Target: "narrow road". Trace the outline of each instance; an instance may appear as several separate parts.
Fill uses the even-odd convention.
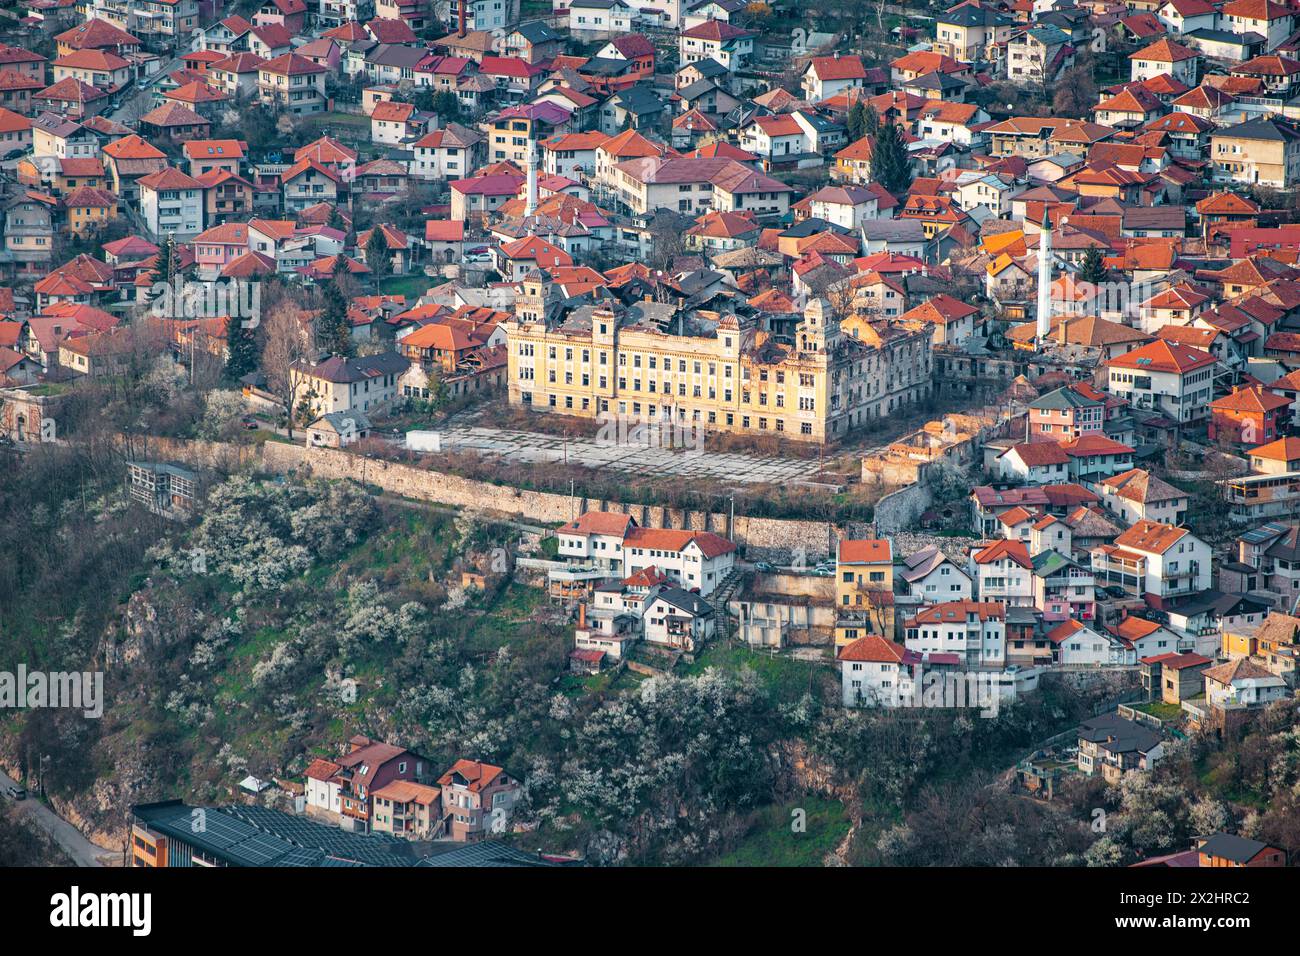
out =
[[[88,867],[103,867],[103,859],[115,860],[119,855],[116,851],[106,850],[91,843],[79,830],[56,814],[29,792],[26,800],[16,801],[6,795],[0,797],[17,808],[17,814],[46,832],[77,866]],[[17,782],[0,770],[0,792]]]

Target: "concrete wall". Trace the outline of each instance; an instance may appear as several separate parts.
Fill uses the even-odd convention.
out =
[[[270,441],[258,448],[214,443],[152,440],[147,453],[154,458],[228,470],[245,465],[258,465],[273,473],[360,481],[408,498],[475,510],[488,511],[545,524],[566,522],[589,510],[604,510],[631,514],[642,526],[714,531],[727,537],[729,516],[725,513],[692,511],[634,502],[605,501],[523,489],[464,478],[407,464],[369,459],[332,448],[313,448]],[[832,555],[834,542],[841,538],[867,535],[867,525],[838,526],[824,521],[775,519],[737,514],[730,535],[751,559],[783,558],[792,550],[803,548],[809,561]]]

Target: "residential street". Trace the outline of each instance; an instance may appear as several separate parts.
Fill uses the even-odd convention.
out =
[[[6,795],[0,798],[18,807],[18,813],[47,832],[59,846],[79,867],[99,867],[109,865],[117,859],[118,853],[98,847],[85,838],[75,827],[58,816],[30,792],[25,800],[17,801]],[[0,770],[0,791],[18,783]]]

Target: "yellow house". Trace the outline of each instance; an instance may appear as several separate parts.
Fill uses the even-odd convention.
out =
[[[69,158],[60,160],[58,168],[53,177],[52,192],[59,196],[65,196],[83,187],[102,189],[106,187],[106,175],[102,162],[96,158]]]
[[[864,136],[835,153],[835,164],[831,177],[837,181],[864,184],[871,182],[872,137]]]
[[[840,540],[837,549],[835,580],[838,617],[835,629],[836,647],[842,646],[868,634],[878,634],[892,640],[894,632],[893,565],[892,543],[887,539]]]
[[[1224,630],[1222,638],[1222,651],[1224,656],[1230,659],[1253,656],[1258,650],[1257,638],[1252,634],[1245,634]]]
[[[91,187],[80,187],[64,198],[67,215],[68,228],[71,233],[78,236],[99,230],[117,217],[118,211],[117,197],[107,190]]]

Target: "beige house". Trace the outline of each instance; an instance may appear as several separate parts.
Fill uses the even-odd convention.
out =
[[[264,62],[258,66],[258,93],[264,101],[278,102],[290,112],[296,114],[321,112],[326,109],[325,83],[326,67],[296,53],[290,52]]]
[[[372,792],[371,825],[373,832],[388,833],[398,836],[426,839],[439,835],[442,814],[441,791],[438,787],[397,779]]]
[[[1008,40],[1015,24],[1012,18],[989,8],[964,3],[936,17],[936,26],[934,51],[964,62],[970,63],[987,58],[984,53],[990,45],[1004,43]]]
[[[1277,189],[1290,189],[1300,183],[1300,125],[1274,115],[1252,120],[1219,130],[1211,135],[1210,156],[1214,183],[1257,184]]]
[[[294,411],[304,406],[308,409],[308,417],[313,420],[330,413],[351,411],[368,412],[384,408],[396,397],[398,379],[410,364],[398,354],[390,353],[354,358],[332,356],[316,363],[297,363],[291,371]]]

